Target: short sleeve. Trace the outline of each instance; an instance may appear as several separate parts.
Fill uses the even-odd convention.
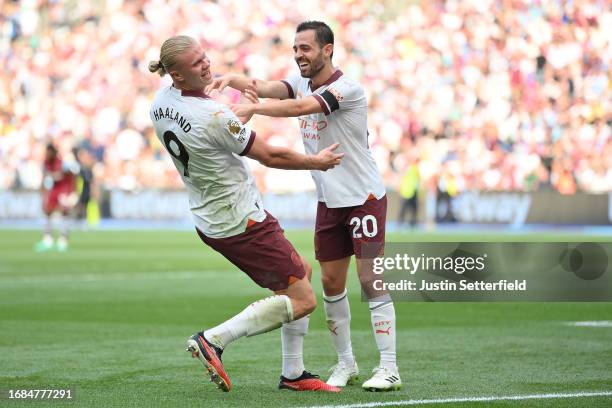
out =
[[[291,99],[295,99],[297,94],[298,85],[299,79],[300,81],[301,76],[297,74],[293,74],[288,77],[280,81],[284,83],[288,90],[290,100]]]
[[[213,137],[216,143],[223,149],[242,156],[246,155],[249,151],[256,137],[255,132],[248,127],[242,124],[240,120],[229,109],[225,108],[219,118],[219,125],[215,130]]]
[[[327,87],[321,94],[313,95],[317,100],[323,109],[324,115],[328,115],[339,109],[344,110],[364,105],[366,103],[364,90],[359,84],[348,81],[338,80]]]

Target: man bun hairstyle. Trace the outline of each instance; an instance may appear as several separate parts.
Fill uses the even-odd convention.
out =
[[[149,62],[148,67],[149,71],[153,73],[157,73],[162,77],[166,74],[166,70],[165,69],[159,60],[154,60]]]

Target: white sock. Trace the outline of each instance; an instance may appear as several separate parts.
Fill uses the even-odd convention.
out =
[[[341,294],[333,296],[328,296],[324,295],[324,306],[328,328],[331,334],[338,357],[338,361],[346,363],[348,365],[353,365],[355,361],[353,354],[350,333],[350,323],[351,317],[346,288]]]
[[[206,339],[215,345],[223,349],[230,343],[244,336],[252,336],[264,333],[279,328],[282,324],[293,320],[293,308],[289,297],[285,295],[276,295],[262,299],[251,304],[238,314],[225,322],[204,332]]]
[[[371,315],[371,321],[376,343],[380,353],[380,366],[390,368],[388,369],[397,370],[396,359],[396,340],[395,309],[391,299],[388,295],[380,298],[369,300],[369,307]]]
[[[60,233],[60,237],[62,237],[65,243],[66,241],[67,243],[70,227],[71,221],[69,217],[62,214],[61,214],[58,219],[58,229]]]
[[[299,319],[283,324],[281,331],[282,353],[282,374],[285,378],[294,379],[300,376],[304,372],[303,353],[303,342],[308,330],[309,318],[309,314]]]

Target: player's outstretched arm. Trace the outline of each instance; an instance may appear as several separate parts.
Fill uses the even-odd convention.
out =
[[[249,86],[254,86],[257,90],[258,97],[266,98],[285,99],[289,97],[289,92],[286,85],[280,81],[267,81],[259,79],[254,79],[238,74],[228,74],[215,78],[205,89],[205,93],[210,94],[214,89],[220,92],[228,86],[241,92],[243,92]]]
[[[260,102],[259,101],[257,95],[257,89],[252,85],[248,85],[243,92],[242,90],[241,96],[244,102],[252,104],[256,104]],[[241,123],[245,124],[251,119],[252,115],[241,116],[237,116],[241,122]]]
[[[235,104],[231,105],[232,111],[238,116],[246,116],[256,114],[275,117],[295,117],[315,113],[324,113],[323,106],[315,97],[309,96],[309,97],[297,99],[289,99],[278,101],[272,101],[257,105],[249,104]]]
[[[256,138],[247,156],[258,161],[267,167],[291,170],[318,170],[325,171],[331,169],[340,163],[344,153],[336,153],[334,152],[339,146],[338,142],[322,150],[316,155],[308,155],[302,154],[287,148],[274,146],[267,144],[266,142]]]

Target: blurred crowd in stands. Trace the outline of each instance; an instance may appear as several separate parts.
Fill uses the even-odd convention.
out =
[[[182,186],[175,169],[153,133],[148,112],[154,92],[168,80],[147,72],[148,61],[158,58],[160,45],[169,35],[188,34],[203,40],[215,73],[240,72],[263,79],[282,79],[296,69],[292,49],[295,26],[305,19],[324,19],[336,32],[334,62],[347,75],[361,82],[368,96],[370,145],[388,187],[398,190],[406,173],[425,190],[437,189],[452,196],[462,191],[529,191],[550,187],[564,194],[612,192],[612,8],[607,0],[472,0],[390,1],[346,0],[297,2],[288,0],[242,1],[238,0],[198,1],[139,0],[133,1],[22,0],[0,2],[0,170],[0,188],[40,188],[44,145],[52,140],[66,156],[74,147],[88,151],[95,158],[94,175],[102,187],[109,189],[176,188]],[[313,188],[308,173],[272,171],[252,162],[258,184],[264,192],[286,192]],[[253,118],[251,124],[260,138],[302,150],[296,119]],[[228,102],[237,101],[240,95],[228,91],[218,97]]]

